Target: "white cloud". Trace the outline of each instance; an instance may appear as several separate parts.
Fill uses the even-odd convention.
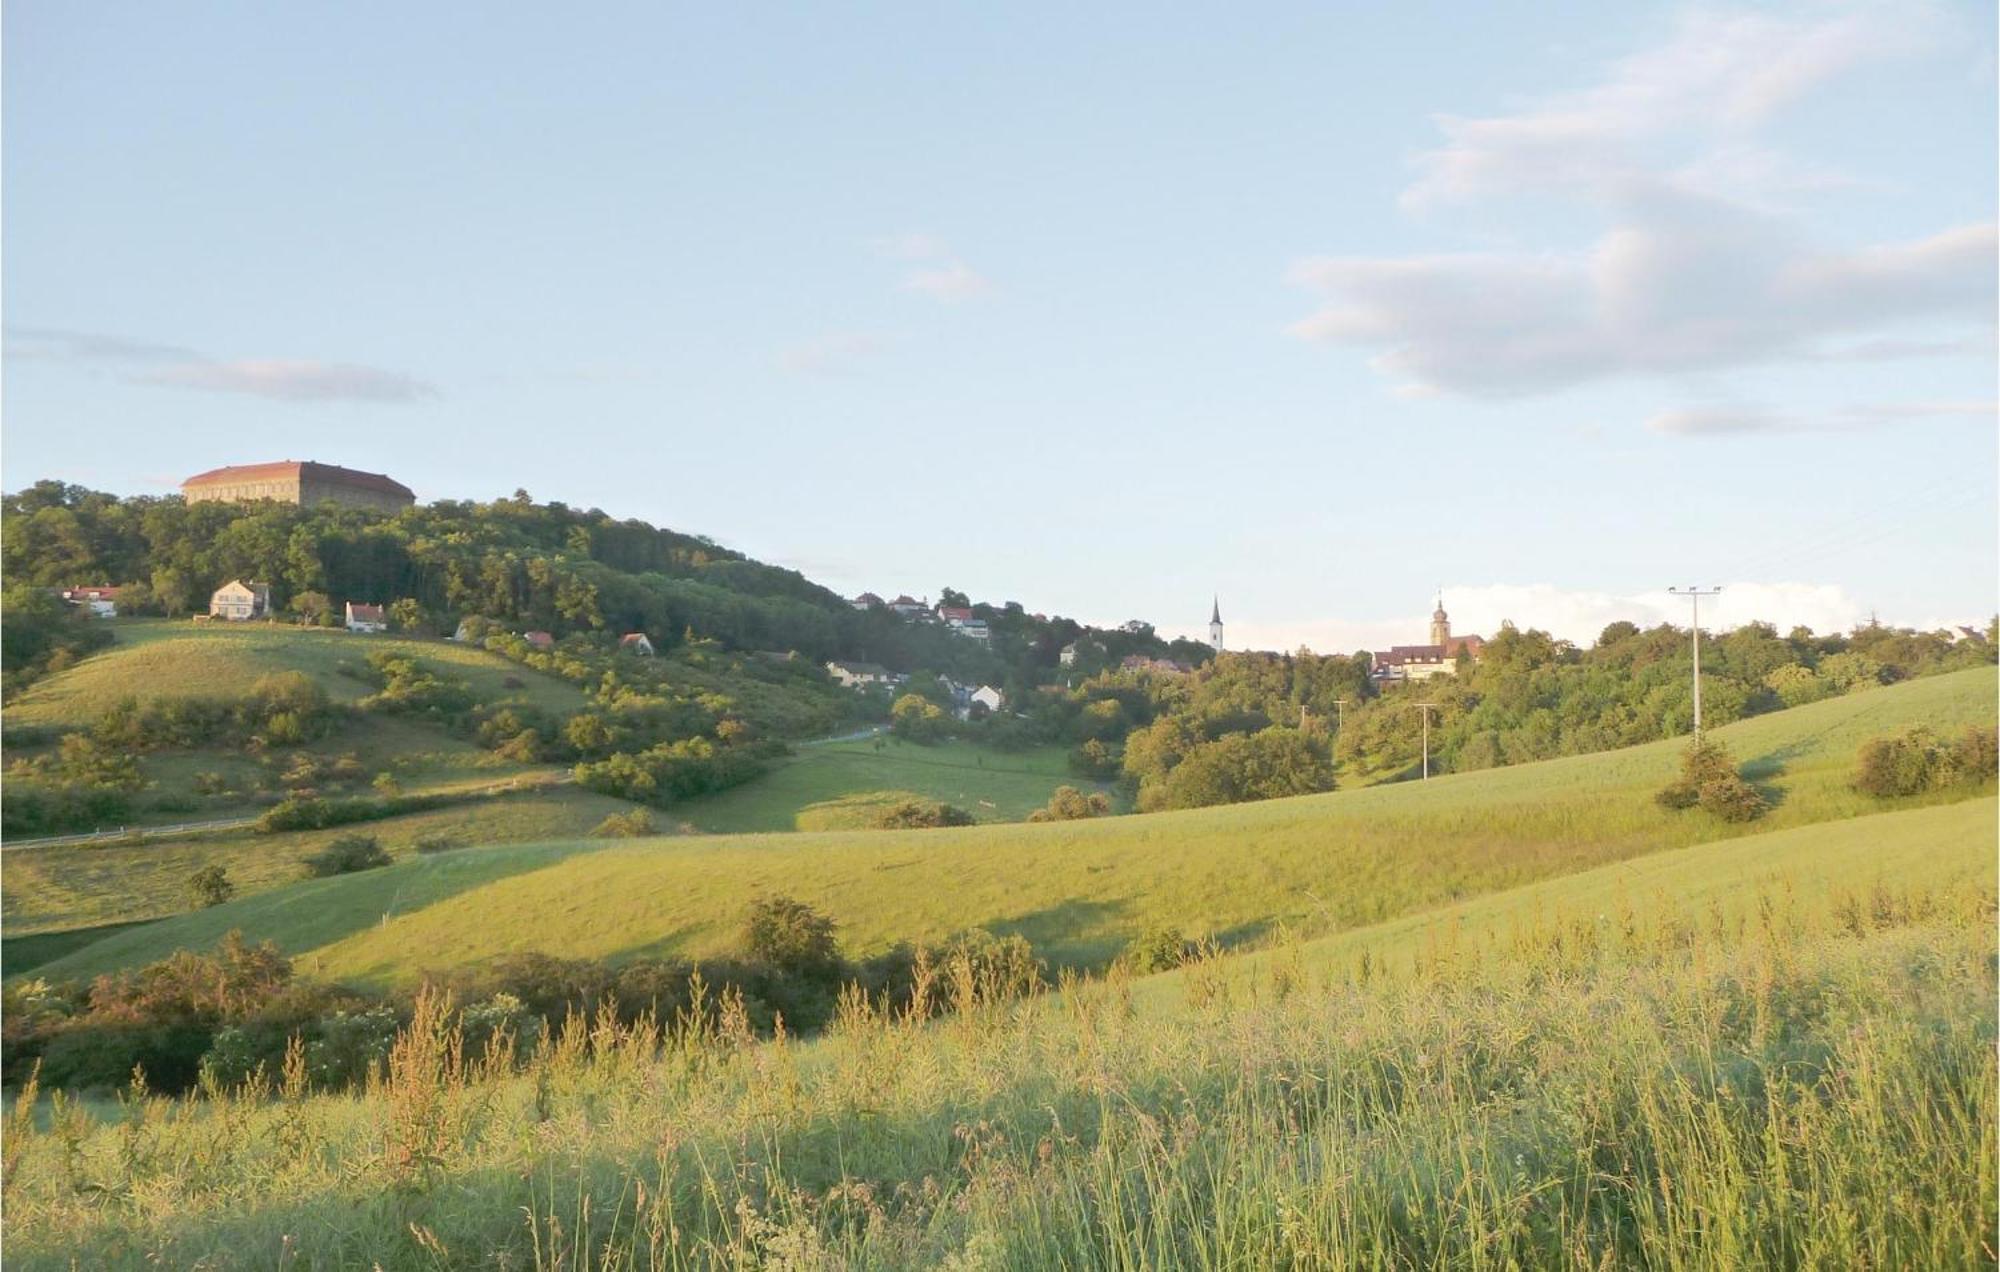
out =
[[[1855,182],[1761,147],[1755,134],[1781,110],[1863,64],[1923,49],[1940,24],[1928,8],[1886,7],[1794,18],[1696,11],[1662,47],[1616,61],[1586,90],[1545,96],[1512,112],[1480,118],[1439,117],[1445,144],[1419,157],[1404,207],[1431,212],[1474,201],[1488,227],[1510,196],[1533,194],[1571,201],[1602,225],[1589,242],[1563,248],[1382,257],[1335,255],[1298,260],[1289,278],[1324,297],[1320,307],[1288,328],[1299,339],[1375,350],[1372,365],[1408,391],[1500,398],[1552,392],[1600,380],[1638,376],[1681,377],[1787,361],[1844,361],[1978,354],[1981,345],[1953,337],[1952,325],[1991,328],[2000,235],[1992,223],[1962,225],[1913,240],[1844,248],[1818,246],[1797,218],[1772,207],[1774,193],[1838,190]]]
[[[885,349],[889,342],[884,338],[869,332],[832,332],[781,350],[778,356],[779,366],[789,374],[811,376],[833,375],[851,371],[857,363]]]
[[[1559,188],[1598,193],[1658,167],[1648,148],[1692,137],[1702,150],[1679,173],[1692,182],[1708,176],[1730,180],[1724,188],[1740,196],[1746,176],[1772,177],[1778,186],[1796,186],[1799,173],[1788,161],[1757,149],[1747,138],[1782,109],[1862,63],[1907,54],[1925,45],[1934,22],[1922,6],[1885,7],[1805,20],[1698,10],[1682,17],[1673,36],[1661,46],[1614,61],[1597,84],[1580,91],[1554,94],[1511,114],[1484,117],[1436,116],[1446,144],[1417,158],[1418,178],[1403,195],[1404,206],[1419,209],[1487,195]]]
[[[875,240],[874,247],[878,254],[895,260],[924,264],[906,274],[899,285],[902,290],[916,292],[942,301],[962,301],[982,295],[991,289],[991,282],[961,259],[944,240],[926,233],[905,233]]]
[[[173,387],[240,394],[293,402],[357,401],[405,403],[437,395],[433,387],[405,374],[360,365],[296,359],[246,359],[231,361],[200,361],[188,362],[133,378],[136,382]]]
[[[185,347],[93,332],[9,325],[6,329],[6,357],[13,359],[131,367],[137,364],[159,364],[156,369],[121,376],[128,383],[244,394],[294,402],[348,401],[409,402],[436,396],[435,387],[405,374],[362,365],[305,359],[257,359],[217,360]]]
[[[1453,254],[1385,259],[1337,257],[1302,260],[1291,270],[1294,282],[1329,295],[1329,303],[1289,329],[1301,339],[1382,348],[1375,366],[1407,384],[1474,396],[1503,397],[1545,392],[1618,376],[1679,374],[1838,354],[1835,341],[1866,338],[1900,322],[1989,319],[1996,302],[1995,270],[2000,258],[2000,234],[1992,224],[1959,227],[1920,240],[1845,252],[1804,248],[1797,231],[1760,213],[1655,187],[1627,199],[1625,220],[1582,253]],[[1878,340],[1868,345],[1879,358],[1898,346]]]
[[[1626,593],[1563,588],[1550,584],[1497,584],[1445,588],[1444,597],[1454,633],[1492,635],[1505,620],[1524,630],[1539,629],[1581,645],[1591,644],[1607,624],[1624,619],[1645,628],[1666,622],[1685,627],[1689,620],[1689,602],[1664,590]],[[1781,632],[1802,624],[1822,633],[1847,630],[1868,618],[1868,608],[1837,585],[1796,582],[1738,582],[1725,584],[1721,596],[1702,600],[1703,630],[1721,631],[1753,621],[1773,622]],[[1292,650],[1303,645],[1321,653],[1343,653],[1428,641],[1429,606],[1391,617],[1295,617],[1262,621],[1243,619],[1227,624],[1227,641],[1230,648]],[[1207,632],[1189,628],[1172,634],[1204,639]]]
[[[990,289],[990,281],[961,261],[953,260],[936,267],[915,271],[905,278],[901,286],[905,290],[918,292],[940,300],[953,301],[968,299],[982,295]]]
[[[1871,428],[1925,419],[1991,419],[2000,409],[2000,404],[1990,401],[1915,401],[1853,405],[1817,415],[1789,412],[1753,404],[1704,406],[1663,411],[1647,421],[1647,428],[1660,433],[1695,436],[1710,436],[1773,432],[1822,432]]]

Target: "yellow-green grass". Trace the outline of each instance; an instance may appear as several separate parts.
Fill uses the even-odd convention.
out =
[[[371,692],[366,683],[339,673],[342,662],[362,667],[369,653],[387,652],[418,657],[445,674],[466,680],[481,701],[525,703],[554,712],[572,712],[585,704],[579,687],[513,663],[487,651],[439,639],[353,634],[345,631],[257,623],[237,624],[155,620],[114,620],[114,646],[34,685],[6,706],[9,724],[82,726],[124,698],[238,697],[261,675],[289,670],[310,674],[336,701],[353,701]],[[504,683],[511,676],[521,681],[518,689]]]
[[[668,952],[707,958],[733,949],[745,904],[758,893],[787,892],[832,914],[850,953],[865,954],[899,941],[937,941],[971,927],[1022,935],[1055,964],[1102,965],[1145,929],[1168,924],[1231,944],[1259,938],[1280,924],[1308,937],[1359,927],[1510,887],[1690,844],[1865,815],[1887,807],[1849,789],[1854,753],[1863,740],[1924,722],[1943,729],[1992,720],[1995,674],[1983,668],[1815,704],[1716,730],[1770,789],[1777,804],[1758,824],[1726,825],[1701,812],[1662,810],[1652,796],[1677,770],[1680,742],[1350,792],[1166,814],[934,831],[842,832],[639,841],[535,862],[476,888],[322,944],[291,928],[272,897],[246,899],[197,919],[169,921],[54,964],[89,971],[213,942],[219,922],[274,940],[325,975],[389,982],[522,949],[610,959]],[[344,907],[340,886],[371,892],[385,883],[352,881],[318,894],[318,905]],[[423,872],[421,861],[383,873]]]
[[[1317,974],[1355,975],[1364,962],[1376,974],[1408,974],[1418,962],[1510,958],[1505,940],[1522,931],[1568,931],[1581,940],[1615,948],[1635,926],[1675,920],[1710,926],[1765,921],[1761,909],[1774,905],[1805,913],[1824,913],[1835,899],[1870,893],[1918,891],[1993,896],[1999,892],[2000,801],[1989,796],[1951,804],[1912,808],[1740,837],[1638,857],[1309,941],[1285,942],[1224,960],[1224,971],[1233,981],[1250,982],[1285,963]],[[1140,1005],[1158,1008],[1180,1001],[1189,972],[1175,971],[1145,978],[1134,986]]]
[[[1470,940],[1420,967],[1293,969],[1223,986],[1213,964],[1154,982],[1074,984],[1025,1003],[967,998],[935,1026],[849,1000],[835,1029],[812,1043],[589,1021],[498,1074],[461,1068],[444,1013],[424,1011],[397,1045],[385,1080],[358,1094],[133,1099],[117,1109],[65,1100],[9,1126],[9,1267],[718,1267],[973,1268],[1986,1268],[1999,1241],[1992,882],[1954,820],[1993,810],[1988,801],[1867,818],[1880,852],[1814,842],[1812,827],[1664,854],[1654,882],[1700,888],[1729,848],[1768,850],[1729,896],[1746,922],[1708,922],[1702,895],[1657,889],[1605,940],[1580,941],[1558,917],[1595,887],[1560,878],[1522,892],[1488,948]]]
[[[1068,775],[1065,752],[1059,747],[1040,747],[1024,751],[1000,751],[959,740],[923,746],[884,736],[805,744],[772,772],[749,784],[679,806],[672,816],[711,833],[853,828],[864,824],[869,811],[898,797],[939,801],[961,807],[980,822],[1018,821],[1045,804],[1059,785],[1093,786]]]
[[[238,905],[301,880],[301,859],[342,834],[374,835],[393,858],[453,862],[438,869],[460,878],[457,858],[505,853],[489,845],[579,839],[610,814],[631,810],[625,802],[572,787],[555,787],[321,831],[261,834],[248,829],[173,840],[69,845],[11,850],[5,855],[6,886],[0,890],[0,908],[9,937],[185,915],[193,905],[186,882],[194,870],[221,865],[238,891]],[[464,847],[436,858],[416,858],[417,839],[445,836]],[[483,869],[525,868],[519,862],[547,860],[532,854]],[[130,929],[120,939],[146,941],[141,929]],[[408,882],[393,872],[392,894]],[[186,916],[195,922],[230,908]],[[410,895],[434,895],[421,884]],[[287,902],[277,901],[278,913],[287,913]],[[354,900],[363,912],[373,904]]]

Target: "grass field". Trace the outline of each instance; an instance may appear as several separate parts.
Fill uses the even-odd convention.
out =
[[[850,1004],[829,1036],[807,1044],[601,1025],[535,1051],[520,1074],[483,1075],[455,1061],[447,1015],[424,1016],[402,1037],[384,1081],[362,1095],[138,1100],[103,1123],[71,1103],[9,1128],[7,1224],[9,1267],[805,1268],[1990,1267],[1996,1239],[1995,949],[1991,798],[1694,846],[1252,960],[1214,958],[1162,977],[1077,984],[1023,1003],[958,991],[956,1014],[932,1026]],[[1362,970],[1356,948],[1388,953]]]
[[[413,858],[416,839],[444,835],[464,845],[463,853],[485,854],[490,844],[580,839],[608,815],[631,810],[629,803],[569,787],[556,787],[326,830],[264,834],[243,830],[154,842],[85,844],[9,851],[5,857],[6,885],[0,896],[9,937],[182,915],[191,908],[186,880],[197,868],[222,865],[241,897],[252,897],[300,882],[302,858],[344,834],[374,835],[394,858]]]
[[[111,648],[33,686],[7,705],[8,724],[83,726],[123,698],[241,696],[259,675],[294,670],[310,673],[335,701],[353,701],[371,692],[367,684],[339,673],[340,663],[363,665],[368,654],[383,651],[418,657],[447,674],[465,680],[482,702],[523,702],[557,713],[573,712],[585,705],[581,690],[565,681],[519,666],[486,651],[438,639],[372,635],[272,624],[233,624],[133,619],[112,621],[116,642]],[[504,681],[516,677],[522,686],[512,689]]]
[[[1048,746],[1022,752],[1005,752],[957,741],[925,746],[885,737],[802,744],[777,770],[743,787],[687,803],[673,810],[671,817],[710,832],[751,832],[845,828],[883,801],[866,797],[891,794],[949,803],[965,809],[981,822],[1018,821],[1045,804],[1059,785],[1092,786],[1067,774],[1065,750]]]
[[[1166,923],[1231,944],[1261,937],[1283,924],[1305,937],[1332,934],[1535,881],[1709,840],[1847,819],[1885,807],[1848,789],[1855,750],[1865,739],[1922,722],[1944,729],[1993,719],[1995,673],[1979,670],[1907,683],[1738,723],[1717,731],[1778,801],[1768,816],[1748,828],[1658,808],[1651,797],[1677,767],[1678,742],[1326,796],[1091,822],[916,831],[669,839],[484,853],[478,887],[446,889],[431,905],[403,904],[384,922],[383,896],[401,887],[431,896],[429,859],[314,890],[313,907],[329,916],[302,929],[289,889],[117,935],[48,966],[47,975],[81,975],[156,958],[177,947],[208,947],[230,926],[305,956],[304,965],[325,975],[386,982],[519,949],[611,958],[666,952],[708,956],[730,949],[744,905],[759,891],[785,891],[830,912],[850,953],[863,954],[900,940],[936,941],[970,927],[1024,935],[1043,957],[1062,964],[1099,967],[1144,929]]]

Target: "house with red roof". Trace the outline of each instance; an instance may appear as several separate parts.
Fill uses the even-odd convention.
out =
[[[376,633],[386,631],[387,625],[385,607],[381,605],[360,604],[350,601],[345,604],[345,627],[349,632]]]

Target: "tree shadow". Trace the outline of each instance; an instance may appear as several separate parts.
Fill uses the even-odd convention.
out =
[[[1113,925],[1130,908],[1126,902],[1071,898],[1050,906],[985,924],[983,929],[998,937],[1019,936],[1028,942],[1037,956],[1057,967],[1098,968],[1110,963],[1127,945],[1127,934]]]

